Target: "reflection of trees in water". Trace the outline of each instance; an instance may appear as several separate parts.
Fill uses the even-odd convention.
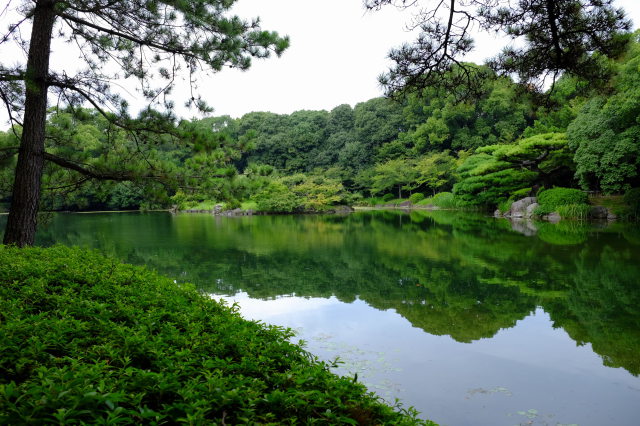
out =
[[[42,242],[52,241],[100,248],[132,263],[145,264],[179,280],[194,282],[206,291],[231,295],[243,290],[252,297],[266,299],[286,294],[308,297],[328,297],[332,295],[345,302],[360,298],[376,309],[394,309],[413,324],[431,334],[448,335],[461,343],[494,336],[501,328],[508,328],[540,306],[579,343],[589,342],[607,365],[624,367],[634,374],[640,374],[640,364],[635,355],[640,351],[640,292],[636,283],[640,281],[640,268],[637,264],[639,248],[622,237],[635,234],[629,226],[617,225],[611,229],[595,229],[579,223],[536,224],[540,237],[527,237],[511,230],[510,222],[475,215],[446,212],[413,212],[407,215],[393,210],[341,216],[222,218],[200,215],[107,215],[91,217],[67,216],[60,218],[40,234]]]

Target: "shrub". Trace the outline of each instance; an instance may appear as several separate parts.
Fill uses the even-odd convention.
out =
[[[559,188],[554,188],[543,191],[538,194],[538,204],[545,209],[551,209],[551,211],[555,211],[560,206],[573,204],[576,205],[588,203],[588,198],[586,193],[577,189],[565,188],[557,187]]]
[[[394,195],[389,193],[383,195],[382,200],[385,202],[387,202],[393,199],[394,199]]]
[[[442,208],[454,208],[458,207],[456,199],[452,193],[448,192],[441,192],[431,197],[431,203],[436,206]]]
[[[285,185],[279,182],[272,182],[266,187],[252,197],[252,201],[256,202],[258,210],[268,212],[278,212],[289,213],[297,210],[300,206],[300,199],[292,190]]]
[[[628,207],[629,211],[632,216],[640,216],[640,188],[634,188],[627,191],[624,195],[623,200]]]
[[[326,364],[318,361],[299,346],[286,341],[293,335],[290,330],[242,319],[236,311],[199,293],[190,285],[180,285],[147,269],[123,264],[92,251],[62,247],[18,249],[0,246],[0,424],[298,424],[432,424],[416,419],[414,410],[395,411],[351,379],[332,374]]]
[[[425,197],[423,193],[414,193],[409,197],[409,201],[414,204],[415,204],[423,200]]]

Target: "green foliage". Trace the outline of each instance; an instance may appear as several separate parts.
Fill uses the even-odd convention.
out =
[[[425,195],[422,193],[414,193],[409,197],[409,201],[414,204],[415,204],[425,199]]]
[[[405,160],[398,159],[396,160],[390,160],[384,163],[379,164],[375,166],[371,184],[371,192],[375,194],[394,191],[398,198],[402,198],[402,189],[411,189],[411,184],[414,183],[417,177],[417,173],[412,164]]]
[[[640,181],[640,124],[637,119],[640,114],[640,74],[638,70],[640,63],[640,42],[632,43],[624,59],[618,66],[617,76],[612,80],[613,93],[608,96],[597,96],[588,101],[568,128],[567,132],[571,147],[575,152],[576,173],[584,189],[600,189],[607,194],[623,192],[633,186],[637,186]]]
[[[417,203],[418,205],[425,206],[435,206],[444,209],[457,209],[465,206],[461,202],[455,195],[449,192],[442,192],[434,195],[434,196],[426,198]]]
[[[333,206],[344,202],[345,197],[343,185],[338,181],[318,176],[313,176],[300,183],[292,188],[301,200],[301,206],[306,211],[321,211],[330,209]]]
[[[341,378],[330,373],[327,365],[316,360],[298,346],[287,341],[292,335],[292,331],[242,319],[236,311],[197,292],[191,285],[177,284],[146,269],[122,264],[94,252],[58,247],[47,249],[21,249],[0,247],[1,354],[0,359],[0,422],[4,424],[49,423],[85,424],[198,423],[226,422],[230,424],[248,423],[397,424],[431,424],[417,419],[411,411],[396,412],[349,378]]]
[[[584,220],[588,219],[591,208],[591,206],[587,204],[568,204],[556,207],[556,212],[563,218],[575,219]]]
[[[333,206],[346,203],[347,195],[341,183],[337,180],[318,175],[307,175],[299,173],[293,175],[267,180],[249,199],[254,202],[258,211],[281,213],[304,212],[319,212],[328,210]]]
[[[624,202],[628,207],[630,211],[630,214],[636,217],[640,216],[640,188],[634,188],[628,190],[625,194],[623,198]]]
[[[486,68],[463,62],[463,58],[475,48],[473,33],[479,29],[494,36],[501,34],[515,42],[504,47],[500,53],[487,61],[487,66],[500,75],[516,75],[521,83],[529,91],[541,90],[547,81],[565,73],[579,77],[596,86],[605,85],[608,75],[606,56],[617,57],[622,53],[628,40],[631,23],[610,1],[585,2],[580,0],[568,0],[553,2],[538,0],[503,4],[492,0],[474,0],[472,10],[454,8],[453,2],[447,13],[439,13],[442,3],[431,4],[420,2],[421,12],[414,17],[409,27],[420,30],[415,41],[392,50],[388,55],[395,64],[378,79],[389,96],[397,96],[426,88],[435,88],[444,93],[454,93],[461,99],[478,98],[483,94],[482,82],[494,76]],[[391,0],[365,0],[366,8],[376,10],[387,4],[399,6],[408,5],[408,1],[398,2]]]
[[[327,111],[300,111],[287,115],[256,111],[237,119],[225,116],[181,122],[174,139],[146,133],[136,139],[111,124],[92,109],[51,110],[47,131],[51,141],[48,151],[102,174],[119,170],[134,181],[133,185],[121,183],[92,183],[51,163],[44,176],[44,207],[55,210],[120,209],[193,204],[215,200],[223,202],[248,201],[275,181],[280,181],[300,199],[279,192],[280,200],[264,208],[323,211],[327,206],[388,193],[395,198],[406,197],[407,192],[432,193],[454,191],[460,206],[493,206],[523,197],[540,187],[572,187],[580,183],[583,188],[617,192],[639,185],[640,153],[637,135],[638,67],[640,43],[633,42],[626,56],[616,64],[617,76],[611,80],[611,93],[595,95],[591,84],[567,74],[557,82],[547,104],[537,107],[508,78],[494,78],[483,82],[481,97],[474,103],[457,102],[454,95],[429,88],[408,95],[399,103],[378,97],[351,107],[345,104]],[[0,200],[8,200],[15,156],[10,148],[17,143],[14,134],[0,133],[0,164]],[[308,181],[296,191],[294,183],[281,180],[303,172],[306,177],[323,176],[329,180],[321,184]],[[152,168],[162,185],[144,177]]]
[[[575,205],[584,205],[588,204],[588,197],[586,193],[578,189],[567,188],[563,188],[553,188],[539,192],[537,198],[539,206],[549,212],[553,211],[557,211],[556,209],[562,206]]]
[[[455,178],[454,174],[458,164],[455,158],[450,155],[448,151],[432,153],[417,159],[415,167],[417,174],[415,187],[424,187],[434,193],[451,189]]]
[[[509,200],[505,200],[501,202],[497,205],[497,209],[503,214],[509,211],[510,211],[513,200],[512,198],[507,199]]]
[[[442,192],[437,194],[430,198],[430,204],[434,205],[441,208],[448,209],[452,209],[456,208],[460,206],[456,198],[453,193],[447,192]]]
[[[301,201],[297,195],[286,185],[277,181],[275,181],[270,183],[258,193],[252,196],[251,200],[255,202],[259,211],[270,212],[275,212],[290,213],[299,208]]]
[[[520,194],[527,191],[535,184],[544,184],[566,174],[572,167],[570,154],[567,148],[567,142],[564,134],[551,133],[538,135],[523,139],[513,144],[493,145],[478,148],[475,155],[468,157],[459,168],[460,181],[454,185],[454,192],[461,202],[470,205],[485,205],[494,206],[516,194]]]

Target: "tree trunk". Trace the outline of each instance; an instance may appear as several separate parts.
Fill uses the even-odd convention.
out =
[[[50,49],[53,26],[55,21],[54,4],[53,0],[38,0],[35,6],[25,81],[25,107],[24,124],[16,168],[10,210],[4,237],[4,244],[14,244],[21,247],[33,244],[35,238],[44,156],[45,127],[46,117]]]

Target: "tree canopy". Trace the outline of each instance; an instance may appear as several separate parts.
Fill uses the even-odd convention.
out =
[[[516,42],[487,62],[491,68],[503,75],[515,75],[526,88],[540,90],[550,81],[552,85],[563,72],[595,81],[606,80],[606,67],[602,67],[602,56],[616,57],[623,52],[631,25],[625,18],[623,11],[613,6],[613,0],[432,0],[363,0],[367,9],[378,9],[388,4],[406,8],[416,5],[419,9],[409,27],[420,31],[415,41],[392,50],[388,57],[396,64],[379,79],[389,94],[436,86],[455,92],[462,96],[475,95],[486,73],[483,69],[464,62],[464,56],[475,48],[472,34],[474,30],[503,34]]]
[[[186,103],[202,110],[209,109],[195,85],[199,70],[219,71],[226,66],[247,70],[253,58],[266,58],[272,53],[279,55],[288,47],[288,38],[262,29],[258,19],[247,21],[228,14],[236,0],[161,1],[61,0],[22,0],[16,8],[17,17],[0,39],[0,44],[13,44],[27,53],[27,63],[10,64],[6,57],[0,65],[0,95],[13,123],[21,128],[20,144],[9,217],[4,238],[6,244],[28,245],[33,243],[44,160],[52,160],[45,148],[45,126],[49,94],[57,98],[58,103],[74,107],[89,104],[113,125],[133,133],[162,133],[171,130],[173,101],[170,96],[177,77],[183,72],[188,76],[191,89],[185,98]],[[127,112],[127,102],[112,88],[119,78],[133,78],[139,81],[140,92],[149,103],[164,108],[164,113],[146,112],[134,121]],[[53,40],[61,41],[78,55],[81,65],[75,73],[69,66],[60,71],[49,67]],[[87,175],[93,174],[80,163],[63,159],[56,163]],[[22,37],[31,23],[31,37],[26,40]],[[106,173],[100,178],[113,178]]]

